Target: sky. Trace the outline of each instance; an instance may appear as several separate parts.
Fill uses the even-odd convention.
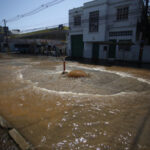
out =
[[[65,1],[61,3],[54,6],[48,8],[32,16],[26,17],[17,21],[8,23],[7,26],[8,24],[9,29],[17,29],[24,30],[43,27],[49,26],[52,26],[65,23],[68,23],[68,13],[69,9],[75,8],[83,5],[83,3],[88,2],[93,0],[65,0]],[[46,2],[50,2],[53,0],[0,0],[0,25],[3,25],[1,21],[4,19],[10,19],[18,15],[20,15],[30,11],[37,8],[43,4],[48,3]]]

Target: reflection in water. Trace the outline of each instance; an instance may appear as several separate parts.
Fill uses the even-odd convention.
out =
[[[40,150],[58,149],[59,150],[79,150],[77,149],[85,150],[89,149],[98,150],[129,150],[133,149],[140,150],[150,150],[150,145],[149,141],[150,135],[150,121],[148,113],[150,106],[150,100],[149,102],[150,92],[149,71],[143,70],[141,74],[139,70],[134,70],[134,75],[131,75],[133,69],[125,68],[119,72],[119,68],[108,68],[91,66],[68,62],[67,67],[68,70],[82,69],[91,76],[87,78],[78,78],[80,79],[69,78],[61,73],[62,68],[61,61],[52,58],[20,57],[1,55],[0,60],[0,113],[16,127],[26,139],[32,143],[35,149]],[[146,75],[146,79],[142,77]]]

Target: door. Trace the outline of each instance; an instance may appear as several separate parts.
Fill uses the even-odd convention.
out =
[[[84,43],[83,42],[83,35],[72,35],[71,38],[71,45],[72,57],[75,58],[82,58],[83,56]]]
[[[115,58],[116,56],[116,40],[109,40],[113,43],[111,45],[110,43],[108,56],[110,58]]]
[[[99,43],[93,43],[92,54],[92,59],[94,60],[98,60],[99,58]]]

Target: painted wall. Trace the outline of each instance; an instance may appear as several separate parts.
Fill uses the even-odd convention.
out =
[[[131,40],[133,41],[135,45],[131,47],[131,51],[123,51],[119,50],[118,46],[116,46],[116,59],[119,60],[137,61],[138,60],[139,52],[139,43],[136,39],[136,30],[137,22],[140,21],[142,8],[142,0],[97,0],[86,3],[85,3],[83,7],[76,8],[69,11],[69,15],[70,29],[68,39],[68,48],[67,50],[68,56],[71,56],[71,36],[74,35],[79,34],[83,34],[84,48],[84,57],[87,58],[92,58],[92,42],[98,42],[108,41],[113,39],[117,40],[117,42],[120,40]],[[96,11],[99,10],[100,17],[99,24],[99,32],[95,33],[90,33],[89,30],[89,13],[93,11]],[[121,7],[124,6],[128,6],[129,8],[129,15],[128,20],[124,21],[117,21],[116,16],[117,12],[117,8]],[[132,35],[120,36],[115,36],[111,37],[109,36],[109,32],[118,32],[120,31],[132,31],[133,33]],[[102,59],[107,59],[109,47],[108,45],[107,51],[103,50],[105,45],[100,45],[99,50],[99,58]],[[74,16],[78,14],[81,14],[81,17],[83,21],[81,26],[77,27],[73,26]],[[150,52],[146,49],[150,49],[146,47],[145,46],[143,57],[144,62],[150,62],[150,56],[149,58]]]
[[[149,62],[150,64],[150,45],[149,47],[148,45],[144,47],[143,56],[143,61],[145,62]]]
[[[105,17],[107,13],[108,7],[108,6],[105,2],[104,4],[102,3],[97,3],[97,5],[93,7],[85,7],[83,13],[84,20],[86,20],[88,21],[85,21],[83,31],[83,36],[84,42],[88,42],[101,41],[105,41],[106,39],[106,31],[107,21]],[[89,32],[89,13],[94,11],[99,11],[99,18],[100,16],[99,23],[99,31],[97,32]]]
[[[119,50],[118,46],[116,46],[116,58],[114,59],[119,60],[131,61],[135,62],[138,61],[139,57],[139,53],[140,47],[139,45],[133,45],[129,51],[127,51]],[[99,48],[99,59],[103,60],[107,60],[108,59],[108,55],[109,47],[108,45],[100,45]],[[144,63],[150,63],[150,45],[146,45],[145,47],[144,45],[143,55],[143,59],[142,59]],[[92,43],[85,43],[84,57],[87,58],[92,58]],[[107,46],[107,52],[105,49],[104,51],[104,46]]]
[[[88,59],[92,58],[92,44],[90,43],[85,42],[84,47],[84,58],[90,58]]]
[[[81,24],[81,26],[74,26],[74,16],[79,15],[81,15],[81,20],[83,20],[83,7],[78,7],[80,8],[75,8],[69,11],[69,26],[70,30],[69,28],[69,33],[73,34],[74,32],[76,35],[76,32],[83,32],[84,24]]]
[[[138,10],[141,10],[141,6],[138,2],[138,0],[113,0],[95,0],[97,1],[93,1],[86,3],[85,3],[83,7],[75,8],[69,11],[69,16],[70,34],[72,34],[78,32],[82,32],[83,34],[83,38],[84,42],[104,41],[109,40],[109,32],[127,31],[129,30],[133,31],[133,33],[132,37],[129,37],[134,41],[132,42],[136,42],[136,29],[137,21],[140,20],[141,12]],[[89,13],[93,11],[97,11],[98,10],[99,12],[99,18],[100,16],[99,25],[99,32],[97,32],[93,33],[89,32]],[[127,6],[129,7],[129,16],[128,20],[122,21],[117,21],[116,16],[117,12],[117,8],[124,6],[122,7]],[[81,18],[83,21],[81,25],[82,26],[74,26],[73,24],[75,15],[81,15]],[[125,38],[127,37],[122,37]]]

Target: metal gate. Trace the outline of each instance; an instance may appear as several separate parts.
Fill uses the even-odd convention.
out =
[[[83,56],[84,43],[83,42],[83,35],[72,35],[71,38],[71,45],[72,57],[75,58],[82,58]]]
[[[111,45],[110,43],[108,56],[110,58],[115,58],[116,56],[116,40],[109,40],[113,43]]]
[[[94,60],[98,60],[99,58],[99,43],[93,43],[92,54],[92,59]]]

